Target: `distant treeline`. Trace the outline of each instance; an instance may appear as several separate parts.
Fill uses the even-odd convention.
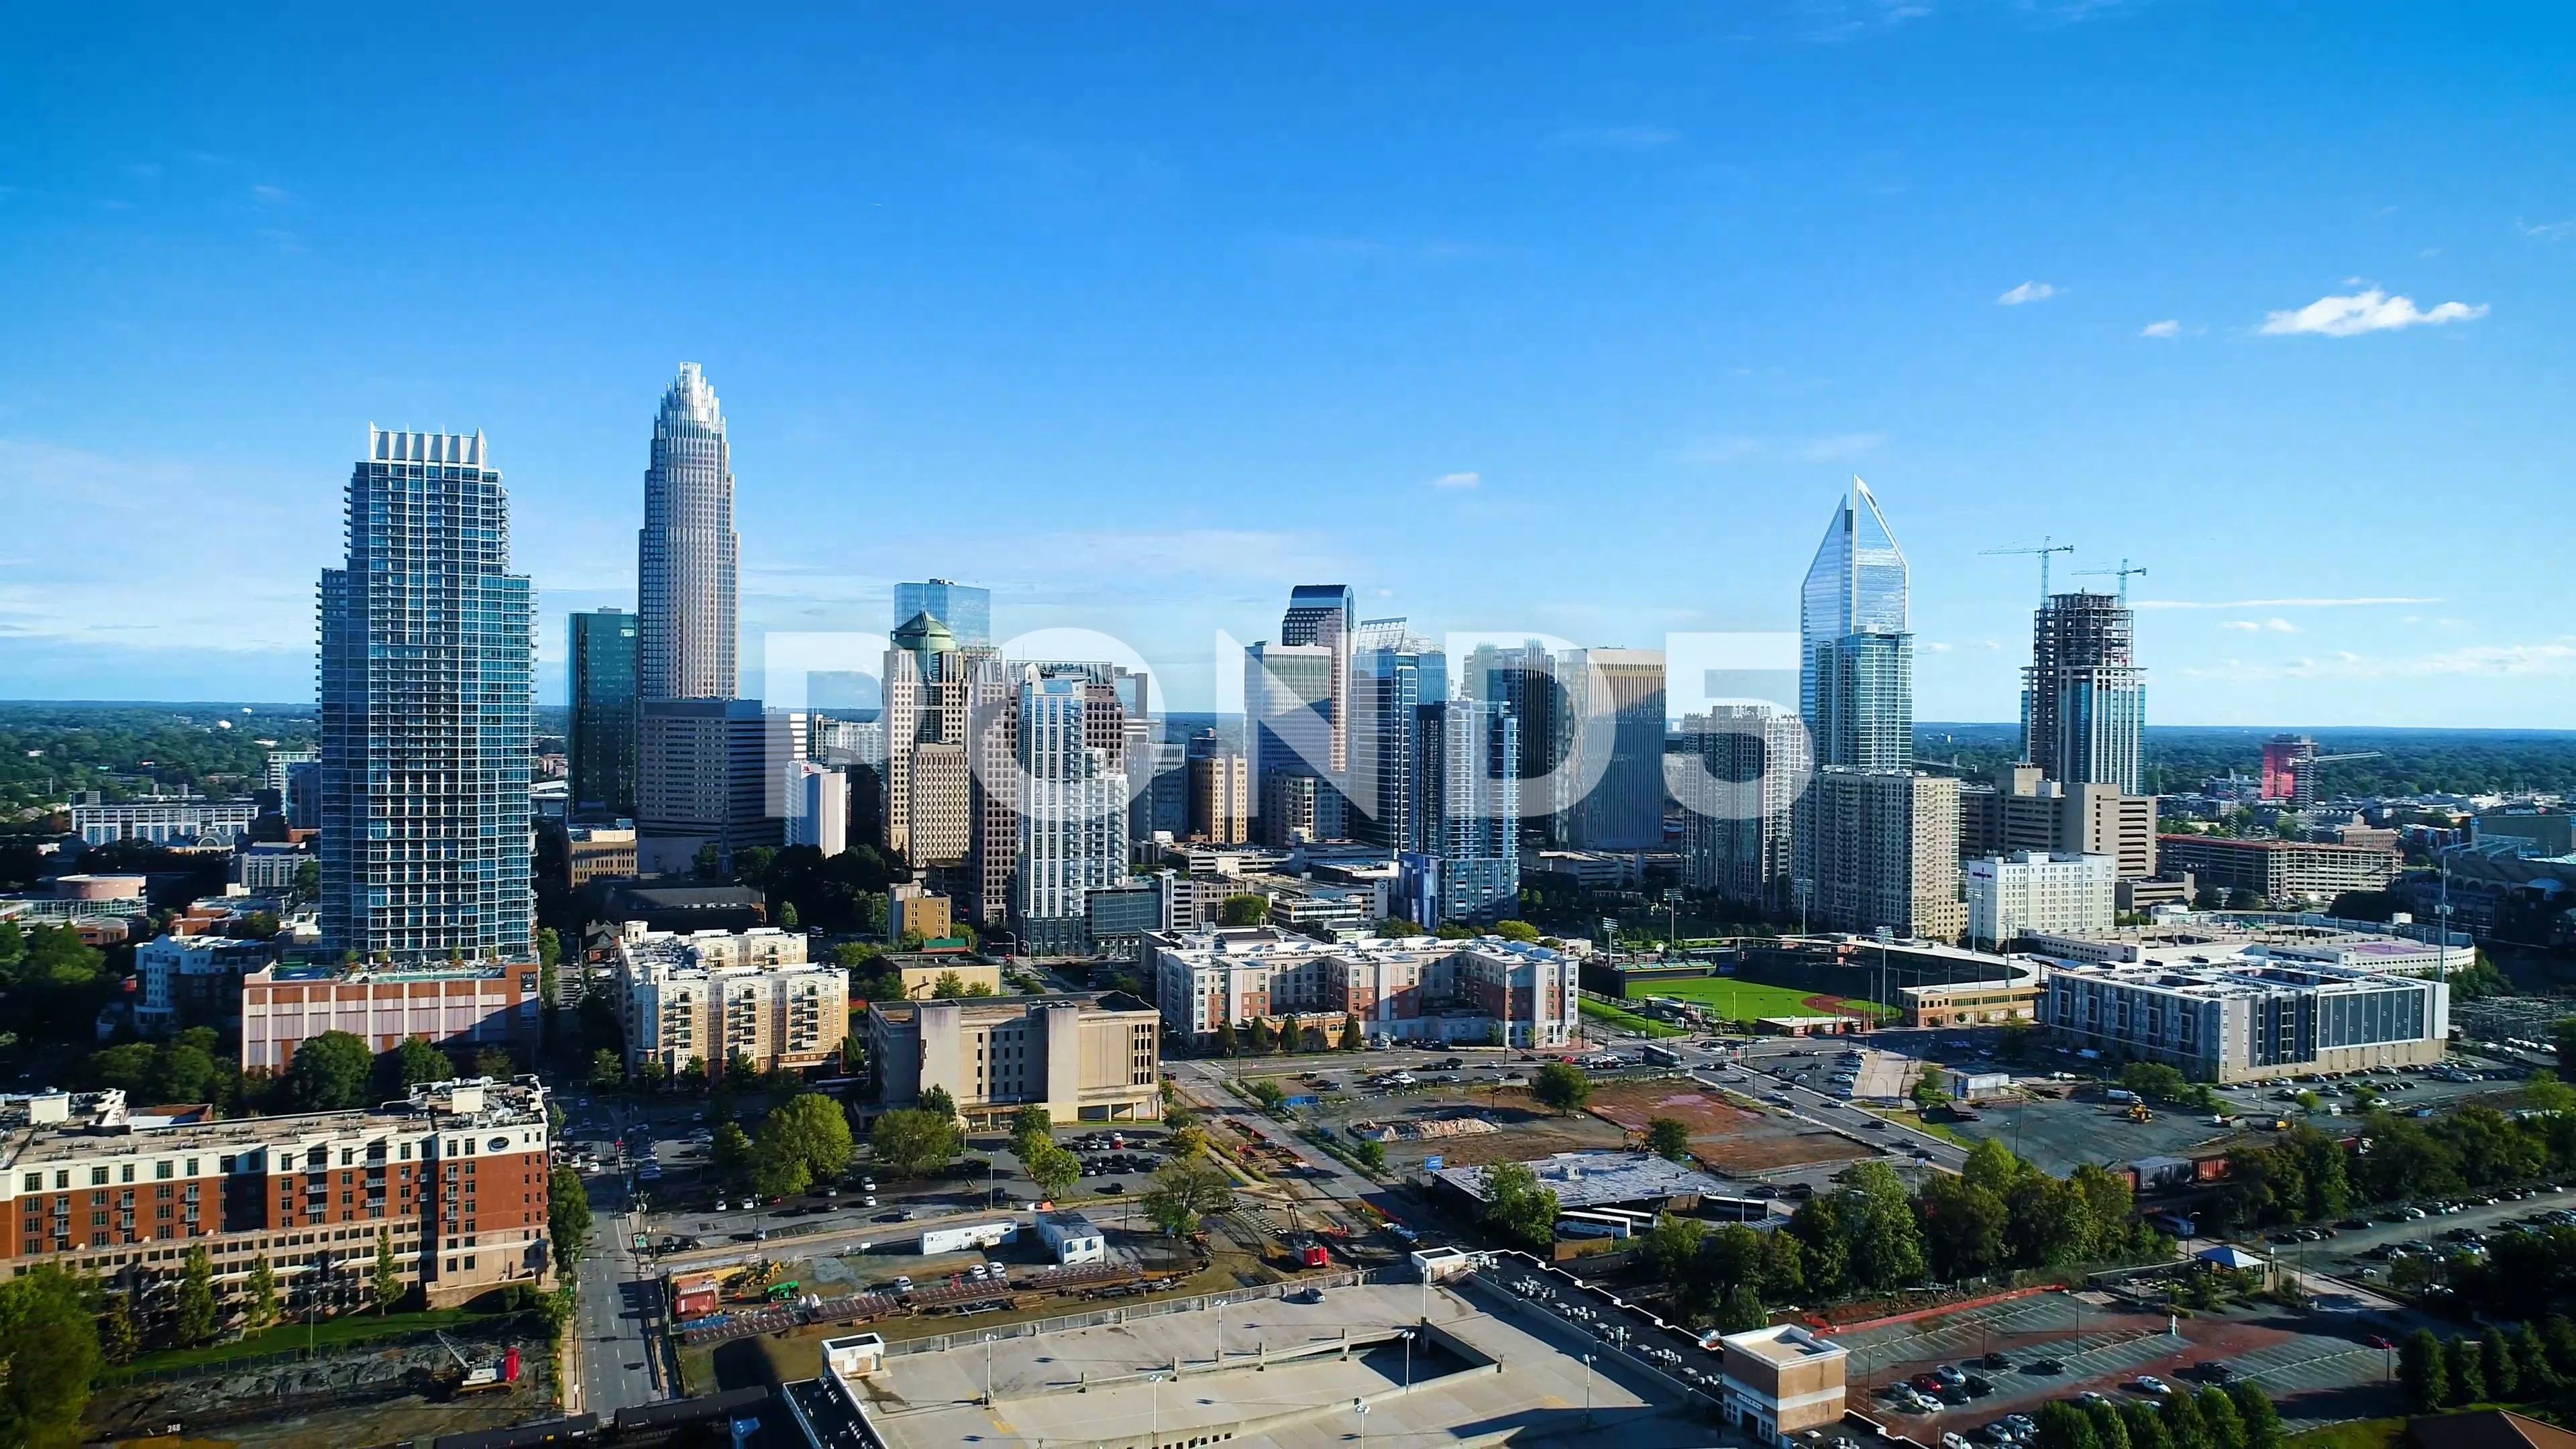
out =
[[[2316,739],[2325,754],[2379,751],[2380,758],[2327,765],[2322,776],[2324,794],[2384,795],[2532,791],[2576,793],[2576,731],[2442,729],[2149,727],[2146,734],[2148,789],[2157,794],[2197,793],[2204,781],[2234,772],[2249,777],[2259,775],[2262,742],[2279,733],[2302,733]],[[1959,763],[1963,774],[1979,774],[2018,755],[2021,734],[2017,724],[1919,724],[1915,730],[1918,759]]]
[[[282,748],[312,749],[317,734],[314,713],[310,705],[203,703],[59,702],[0,702],[0,806],[12,810],[59,803],[77,791],[99,789],[115,798],[144,793],[146,779],[164,791],[184,787],[213,795],[235,794],[257,787],[271,739]]]

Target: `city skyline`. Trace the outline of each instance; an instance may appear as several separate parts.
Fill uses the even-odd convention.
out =
[[[1979,555],[2048,536],[2079,545],[2062,570],[2140,561],[2136,639],[2164,722],[2217,724],[2549,726],[2576,707],[2576,645],[2549,620],[2564,427],[2555,399],[2575,201],[2549,160],[2572,134],[2550,70],[2567,18],[2543,16],[2510,43],[2456,15],[2231,13],[2223,47],[2176,5],[1863,7],[1748,5],[1728,28],[1650,14],[1453,28],[1416,15],[1370,32],[1212,15],[1146,38],[1096,20],[1047,16],[1007,47],[960,17],[833,18],[782,76],[753,19],[598,35],[531,19],[498,49],[398,20],[378,36],[416,61],[366,98],[324,83],[329,41],[281,20],[173,25],[104,56],[88,16],[42,17],[0,103],[22,144],[0,167],[19,347],[0,363],[0,507],[58,509],[241,551],[224,589],[150,599],[53,548],[0,557],[0,696],[299,699],[310,673],[302,579],[332,556],[327,497],[364,418],[470,419],[511,441],[519,563],[538,583],[541,698],[563,699],[565,615],[636,597],[635,551],[597,523],[631,510],[640,403],[686,358],[724,380],[742,477],[744,694],[773,634],[881,634],[897,582],[972,577],[1014,631],[1087,626],[1136,643],[1181,709],[1211,708],[1208,637],[1264,638],[1284,585],[1347,577],[1367,615],[1405,613],[1426,629],[1543,631],[1582,646],[1654,647],[1666,630],[1783,630],[1816,499],[1857,470],[1907,523],[1921,718],[2011,722],[2036,590],[2028,561]],[[391,121],[460,69],[490,77],[495,103],[432,139]],[[723,207],[652,209],[674,174],[727,174]],[[2540,609],[2461,582],[2461,562],[2540,581]],[[646,98],[687,91],[711,101],[677,128]],[[1083,80],[1111,63],[1136,83],[1102,103]],[[444,222],[454,194],[490,220],[468,238]],[[2286,77],[2261,58],[2291,50],[2320,64]]]

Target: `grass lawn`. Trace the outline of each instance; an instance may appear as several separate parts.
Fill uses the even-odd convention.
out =
[[[130,1364],[107,1369],[102,1377],[112,1382],[135,1374],[294,1351],[308,1346],[307,1325],[293,1321],[234,1342],[193,1349],[171,1349],[137,1356]],[[417,1334],[510,1315],[478,1314],[455,1308],[381,1316],[363,1312],[317,1322],[310,1327],[310,1344],[319,1350],[380,1338]]]
[[[1820,1014],[1805,1002],[1812,993],[1800,989],[1720,977],[1703,977],[1654,982],[1633,987],[1640,996],[1663,997],[1715,1008],[1730,1020],[1749,1020],[1777,1016],[1808,1016]],[[1839,999],[1855,1015],[1895,1016],[1895,1010],[1870,1002]]]
[[[2334,1424],[2289,1436],[2284,1442],[2284,1449],[2394,1449],[2404,1442],[2407,1419],[2396,1417]]]
[[[1687,1035],[1682,1028],[1656,1022],[1636,1014],[1585,998],[1578,1001],[1579,1011],[1583,1016],[1640,1032],[1650,1038]]]

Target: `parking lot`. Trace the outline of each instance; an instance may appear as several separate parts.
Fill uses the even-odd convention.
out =
[[[1975,1438],[2008,1413],[2030,1414],[2049,1401],[2098,1394],[2115,1398],[2154,1397],[2139,1386],[2143,1375],[2182,1390],[2210,1380],[2195,1366],[2221,1363],[2230,1379],[2260,1384],[2293,1428],[2399,1411],[2390,1353],[2370,1341],[2388,1335],[2392,1325],[2364,1311],[2321,1311],[2297,1318],[2266,1311],[2209,1314],[2170,1321],[2163,1313],[2128,1309],[2106,1295],[2055,1292],[1836,1337],[1852,1354],[1848,1371],[1854,1400],[1926,1443],[1945,1432]],[[1962,1405],[1941,1405],[1932,1413],[1900,1407],[1889,1397],[1894,1387],[1946,1364],[1976,1372],[1992,1389]],[[2012,1367],[1978,1367],[1990,1353]]]

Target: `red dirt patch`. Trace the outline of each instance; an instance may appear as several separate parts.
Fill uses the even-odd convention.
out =
[[[1801,1004],[1815,1013],[1866,1018],[1870,1014],[1864,1010],[1847,1005],[1843,998],[1825,994],[1813,994],[1803,998]]]
[[[1668,1117],[1683,1121],[1690,1131],[1693,1153],[1709,1166],[1723,1172],[1748,1173],[1808,1163],[1852,1160],[1866,1154],[1853,1143],[1833,1133],[1795,1128],[1770,1115],[1738,1107],[1714,1093],[1674,1088],[1671,1083],[1636,1083],[1604,1087],[1593,1093],[1588,1110],[1595,1116],[1631,1132],[1642,1133],[1653,1118]]]

